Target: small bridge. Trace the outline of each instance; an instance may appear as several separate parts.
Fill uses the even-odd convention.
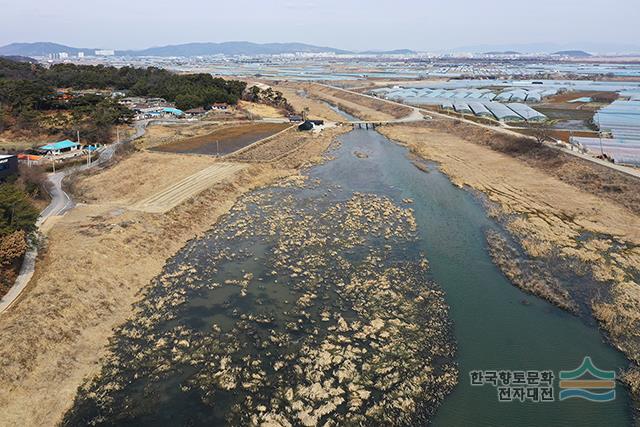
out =
[[[353,127],[355,129],[374,129],[379,126],[389,123],[390,122],[371,122],[359,121],[357,122],[349,122]]]

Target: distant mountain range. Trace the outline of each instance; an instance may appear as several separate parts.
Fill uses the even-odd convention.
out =
[[[552,55],[558,56],[569,57],[589,57],[593,56],[593,55],[587,52],[580,50],[567,50],[565,51],[560,51],[552,53]]]
[[[485,52],[482,54],[487,55],[521,55],[521,52],[513,51],[491,51],[489,52]]]
[[[356,52],[328,47],[318,46],[301,43],[271,43],[261,44],[249,42],[240,41],[236,42],[210,43],[192,43],[155,47],[139,50],[116,50],[115,55],[136,57],[145,56],[170,57],[185,57],[219,55],[269,55],[299,53],[319,53],[352,54]],[[78,48],[47,42],[38,42],[34,43],[13,43],[0,48],[0,55],[7,56],[46,56],[63,52],[75,56],[81,52],[87,55],[93,55],[96,49]],[[408,55],[416,52],[406,49],[388,51],[376,51],[358,52],[364,54],[403,54]]]
[[[56,53],[65,52],[69,53],[71,55],[77,55],[80,51],[88,55],[93,55],[96,49],[83,49],[75,48],[55,43],[45,42],[37,42],[35,43],[14,43],[1,47],[0,48],[0,55],[5,56],[25,56],[29,57],[40,56],[45,56]]]
[[[323,46],[319,46],[301,43],[266,43],[262,44],[243,41],[233,41],[220,43],[211,43],[207,42],[170,45],[137,50],[116,50],[115,54],[119,56],[139,57],[144,56],[169,57],[183,57],[225,55],[244,55],[248,56],[302,53],[322,53],[376,55],[412,55],[418,52],[408,49],[353,51]],[[640,45],[636,45],[613,43],[583,43],[567,44],[545,43],[529,43],[531,44],[478,45],[461,47],[454,49],[442,49],[440,53],[461,53],[465,52],[480,53],[495,55],[511,55],[537,53],[545,53],[554,55],[574,57],[585,57],[600,53],[640,54]],[[79,52],[91,57],[97,49],[91,48],[78,48],[50,42],[36,42],[34,43],[14,43],[0,47],[0,56],[45,57],[49,55],[65,52],[72,56],[77,56]]]
[[[464,46],[452,49],[446,49],[442,51],[462,53],[463,52],[470,52],[474,53],[481,52],[519,52],[524,54],[539,53],[551,53],[569,51],[581,51],[602,54],[627,54],[640,53],[640,44],[597,42],[581,42],[577,43],[538,43],[516,44],[484,44]]]

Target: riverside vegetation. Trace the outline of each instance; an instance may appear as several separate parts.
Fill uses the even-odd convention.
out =
[[[490,232],[487,237],[494,261],[514,284],[592,322],[596,319],[613,345],[622,351],[634,363],[621,376],[636,397],[636,413],[640,407],[640,387],[638,365],[640,361],[640,235],[640,196],[635,179],[554,151],[546,147],[461,124],[435,121],[419,126],[388,126],[380,131],[387,136],[407,145],[418,156],[437,161],[444,172],[458,185],[470,187],[486,195],[491,203],[492,214],[503,223],[514,239],[509,240]]]
[[[297,176],[243,197],[226,219],[204,237],[189,244],[167,266],[137,305],[137,315],[117,330],[111,352],[100,373],[80,390],[74,408],[67,414],[64,424],[127,422],[149,424],[169,419],[186,423],[224,422],[247,425],[315,425],[328,423],[408,425],[426,421],[456,383],[455,349],[443,291],[427,277],[428,265],[425,255],[413,252],[417,226],[411,208],[399,206],[386,197],[350,192]],[[153,396],[166,395],[172,405],[164,405]]]

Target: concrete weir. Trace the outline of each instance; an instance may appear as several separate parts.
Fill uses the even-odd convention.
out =
[[[368,129],[374,130],[377,126],[381,125],[379,123],[369,122],[353,122],[352,124],[354,129],[365,129],[370,130]]]

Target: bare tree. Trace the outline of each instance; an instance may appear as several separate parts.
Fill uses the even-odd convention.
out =
[[[537,143],[541,145],[547,141],[553,141],[553,138],[551,137],[552,129],[552,123],[547,120],[539,122],[531,122],[533,121],[526,122],[526,127],[531,135],[536,139]]]

